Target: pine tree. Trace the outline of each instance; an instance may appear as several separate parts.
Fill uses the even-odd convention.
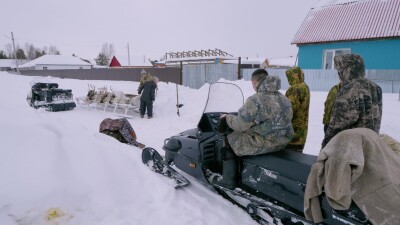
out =
[[[3,50],[0,50],[0,59],[7,59],[7,57]]]
[[[101,52],[95,60],[97,65],[106,66],[108,65],[109,58],[107,58],[107,56]]]

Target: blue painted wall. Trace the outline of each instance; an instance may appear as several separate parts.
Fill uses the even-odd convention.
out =
[[[322,69],[323,59],[323,53],[325,49],[331,49],[350,48],[352,53],[360,54],[363,58],[365,62],[366,69],[388,69],[393,70],[400,69],[400,39],[383,39],[381,40],[374,40],[364,41],[348,42],[328,43],[299,45],[299,66],[304,69]]]

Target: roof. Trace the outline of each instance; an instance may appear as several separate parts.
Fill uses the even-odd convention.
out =
[[[302,44],[328,42],[346,41],[367,39],[390,38],[396,38],[400,37],[400,0],[321,0],[315,7],[311,9],[294,38],[291,44]]]
[[[294,67],[296,64],[296,57],[293,57],[291,56],[289,57],[273,58],[269,59],[269,66],[274,67]]]
[[[15,59],[0,59],[0,67],[5,68],[9,68],[14,67],[16,66]],[[18,63],[18,65],[22,64],[27,62],[27,60],[21,59],[17,59]]]
[[[292,56],[288,56],[290,57],[269,58],[266,57],[252,58],[245,57],[241,59],[241,64],[258,64],[262,65],[265,64],[265,66],[270,67],[294,67],[296,63],[296,58]],[[233,64],[237,64],[238,63],[238,59],[233,59],[231,60],[224,60],[223,63]]]
[[[27,68],[34,67],[37,65],[61,65],[66,66],[64,65],[77,66],[91,66],[91,64],[84,61],[78,58],[73,56],[63,55],[44,55],[40,57],[31,61],[20,66],[20,68]]]
[[[114,56],[113,57],[110,63],[109,67],[121,67],[121,65],[117,58]]]

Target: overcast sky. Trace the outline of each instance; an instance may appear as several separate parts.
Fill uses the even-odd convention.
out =
[[[290,43],[309,10],[319,0],[164,0],[116,0],[112,1],[96,0],[1,0],[0,18],[0,50],[5,50],[5,45],[12,42],[9,38],[13,32],[17,42],[23,49],[26,42],[31,43],[38,47],[54,45],[64,54],[70,54],[74,53],[79,56],[92,59],[96,57],[101,50],[103,43],[112,43],[115,48],[117,57],[122,61],[127,61],[127,43],[130,44],[131,61],[136,62],[142,60],[144,55],[148,58],[158,59],[170,51],[181,51],[219,48],[235,56],[249,57],[264,56],[271,58],[288,56],[297,54],[297,48]]]

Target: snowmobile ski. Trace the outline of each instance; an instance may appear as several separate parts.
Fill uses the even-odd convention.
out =
[[[154,149],[149,147],[147,147],[143,149],[142,154],[142,162],[149,167],[153,171],[157,173],[167,177],[174,180],[175,182],[175,188],[179,188],[188,185],[190,182],[182,175],[165,162],[165,161],[161,155]]]

